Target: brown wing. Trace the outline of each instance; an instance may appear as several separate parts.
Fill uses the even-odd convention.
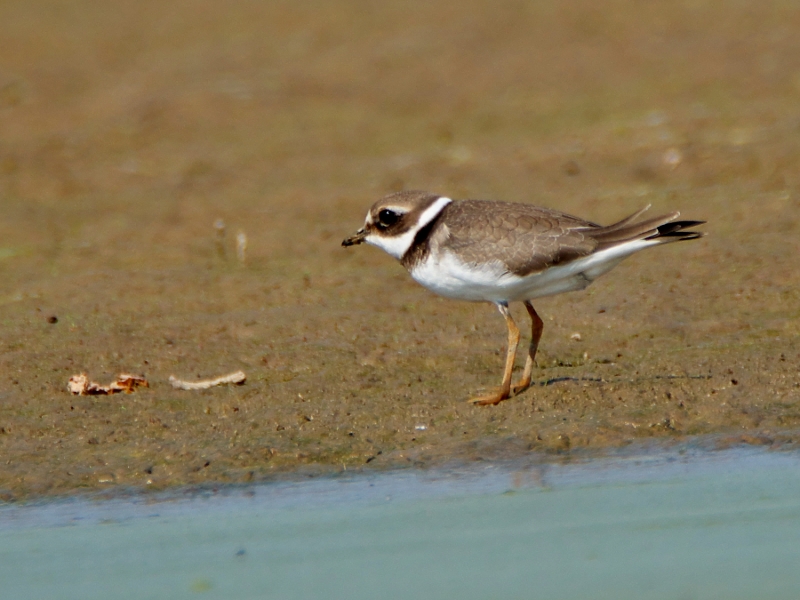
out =
[[[446,207],[446,222],[450,235],[441,246],[457,251],[466,262],[473,263],[495,260],[504,264],[509,271],[520,276],[540,271],[550,266],[570,261],[593,252],[598,243],[590,234],[601,227],[597,224],[553,210],[522,204],[488,201],[465,200],[452,203]]]

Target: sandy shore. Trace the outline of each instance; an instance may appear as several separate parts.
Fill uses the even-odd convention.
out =
[[[5,3],[0,9],[0,312],[4,329],[0,349],[0,495],[6,499],[120,487],[155,488],[194,483],[256,481],[295,470],[331,471],[436,464],[536,452],[616,447],[644,437],[680,438],[712,432],[757,445],[790,442],[800,421],[800,118],[800,9],[784,4],[681,6],[634,3],[392,3],[121,3]],[[708,238],[640,253],[584,291],[536,302],[545,325],[533,389],[494,408],[467,405],[466,398],[500,383],[506,327],[492,306],[442,300],[416,285],[396,262],[375,248],[340,248],[375,199],[396,189],[427,189],[452,196],[535,202],[607,224],[649,203],[653,214],[679,209],[685,218],[707,220]],[[146,377],[151,387],[112,396],[71,396],[66,381],[82,371],[101,383],[127,372]],[[244,370],[247,383],[198,391],[172,389],[170,375],[190,381]]]

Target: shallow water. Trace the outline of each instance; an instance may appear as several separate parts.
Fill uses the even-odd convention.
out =
[[[517,462],[438,471],[409,471],[271,484],[179,495],[101,500],[84,499],[0,508],[0,578],[5,598],[184,598],[201,593],[210,598],[492,598],[797,598],[800,591],[797,541],[800,537],[800,453],[743,448],[712,452],[684,446],[677,450],[638,449],[611,457],[565,463]]]

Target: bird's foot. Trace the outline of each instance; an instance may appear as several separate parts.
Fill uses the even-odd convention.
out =
[[[467,401],[470,403],[481,406],[496,405],[510,397],[510,390],[499,389],[496,392],[482,396],[471,398]]]
[[[513,395],[517,395],[527,390],[531,385],[531,379],[529,376],[528,378],[524,378],[520,380],[517,384],[513,386],[511,391]]]

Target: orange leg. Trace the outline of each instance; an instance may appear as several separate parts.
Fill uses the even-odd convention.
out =
[[[538,346],[543,330],[543,322],[536,312],[530,301],[524,301],[524,303],[532,322],[531,338],[527,358],[522,377],[519,381],[513,388],[513,394],[518,394],[529,388],[531,383],[532,370]]]
[[[520,333],[510,314],[507,303],[497,303],[498,309],[505,319],[508,329],[508,347],[503,380],[500,389],[494,393],[487,395],[470,399],[469,402],[479,405],[495,405],[511,396],[511,379],[517,348],[520,338]]]

